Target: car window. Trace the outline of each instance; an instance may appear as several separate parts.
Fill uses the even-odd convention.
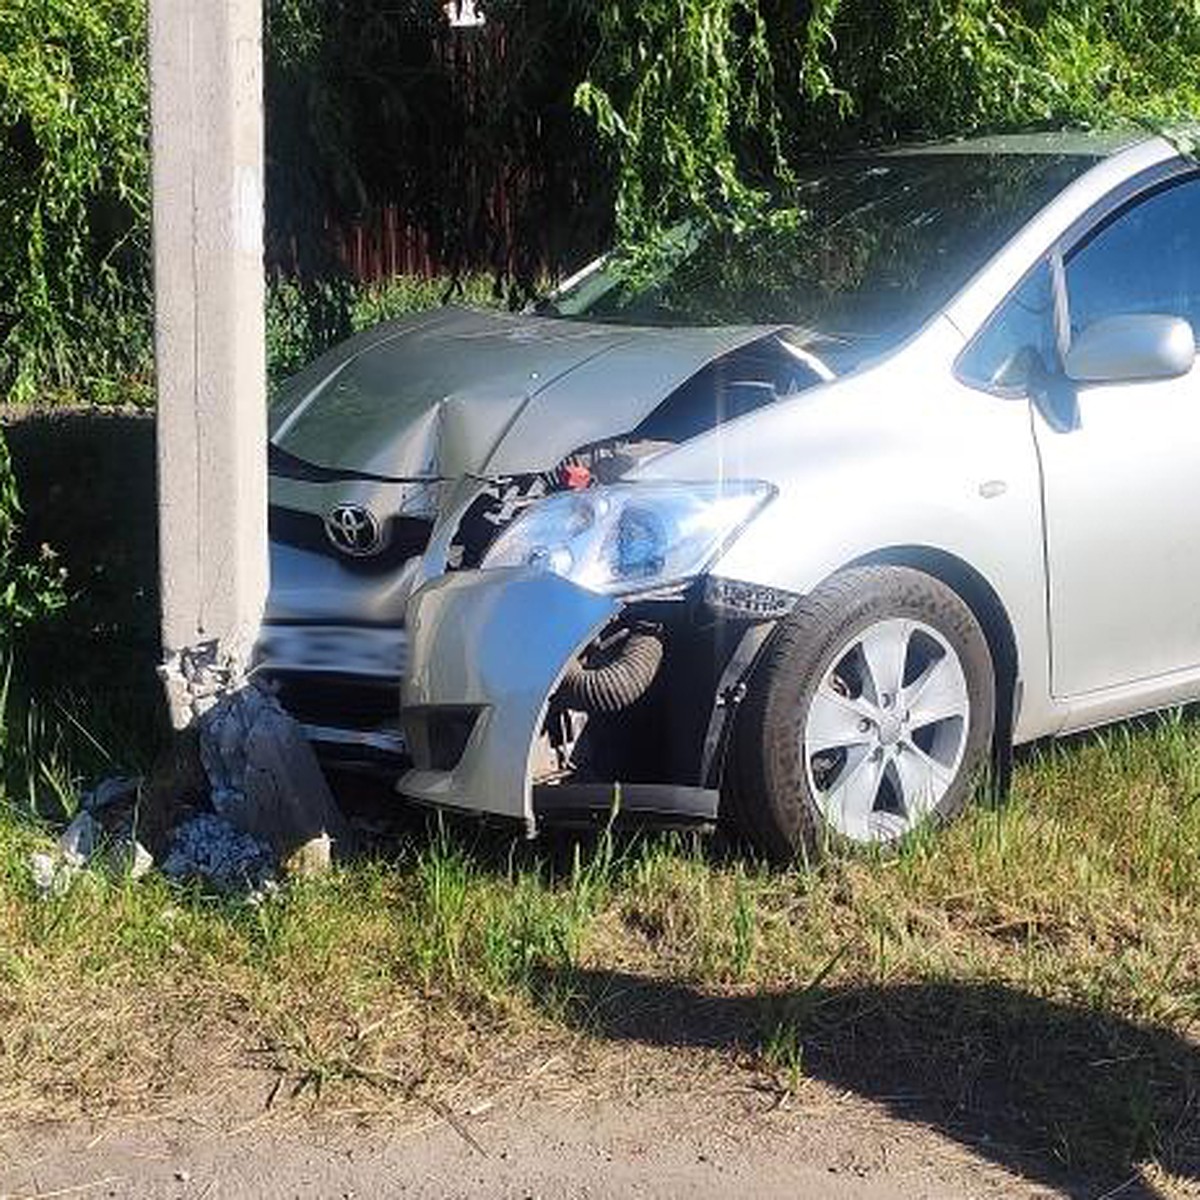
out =
[[[996,391],[1024,391],[1035,374],[1051,370],[1057,360],[1052,276],[1048,263],[1043,260],[995,312],[961,358],[958,368],[959,377],[969,384]]]
[[[1200,332],[1200,179],[1193,177],[1166,186],[1122,210],[1089,233],[1067,256],[1065,274],[1072,332],[1076,334],[1097,320],[1116,315],[1135,313],[1155,313],[1186,318]]]
[[[825,338],[820,357],[839,374],[890,351],[923,326],[1045,205],[1095,164],[1094,158],[1062,154],[945,153],[861,155],[798,168],[790,218],[752,229],[694,233],[682,225],[670,232],[670,251],[647,265],[620,256],[546,299],[536,310],[545,316],[632,325],[683,326],[734,323],[779,324]]]

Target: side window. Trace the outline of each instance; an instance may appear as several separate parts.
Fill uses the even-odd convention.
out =
[[[1073,335],[1100,319],[1120,314],[1151,313],[1187,318],[1200,334],[1200,180],[1194,177],[1164,187],[1103,222],[1072,249],[1064,264],[1072,331]]]
[[[1023,391],[1034,376],[1053,369],[1057,354],[1054,326],[1054,308],[1052,275],[1048,264],[1044,260],[998,308],[959,360],[958,375],[965,383],[992,391]]]

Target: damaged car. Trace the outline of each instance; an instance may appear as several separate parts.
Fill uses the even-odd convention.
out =
[[[743,234],[676,231],[661,255],[635,269],[615,258],[596,263],[523,314],[485,313],[450,307],[381,325],[339,346],[292,380],[273,401],[270,422],[271,593],[258,664],[326,759],[374,764],[410,801],[539,824],[619,811],[676,824],[730,820],[776,858],[837,841],[887,844],[960,811],[989,761],[1002,772],[1011,746],[1200,696],[1196,548],[1200,543],[1200,386],[1192,369],[1200,307],[1200,176],[1194,163],[1162,137],[1040,133],[858,155],[797,170],[794,203],[782,218]]]

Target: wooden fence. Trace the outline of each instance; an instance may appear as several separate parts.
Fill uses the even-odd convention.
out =
[[[527,205],[545,183],[528,163],[492,159],[483,169],[468,157],[468,147],[447,147],[446,177],[457,181],[453,206],[441,215],[441,230],[427,228],[396,203],[384,203],[349,222],[327,218],[323,226],[328,248],[352,277],[363,282],[379,282],[399,275],[433,278],[456,271],[513,270],[519,259],[525,271],[542,276],[556,271],[550,231],[527,219]],[[503,70],[508,50],[504,29],[496,23],[478,27],[448,28],[437,52],[451,77],[468,122],[486,105],[487,73]],[[269,265],[282,274],[295,274],[300,258],[294,240],[269,248]],[[592,250],[590,241],[581,250]]]

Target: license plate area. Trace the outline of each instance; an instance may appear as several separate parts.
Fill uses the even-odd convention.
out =
[[[407,658],[407,639],[404,629],[397,627],[362,627],[299,625],[294,626],[277,625],[265,627],[259,641],[256,666],[259,670],[269,672],[297,672],[338,676],[368,677],[377,679],[398,680],[403,674]]]

